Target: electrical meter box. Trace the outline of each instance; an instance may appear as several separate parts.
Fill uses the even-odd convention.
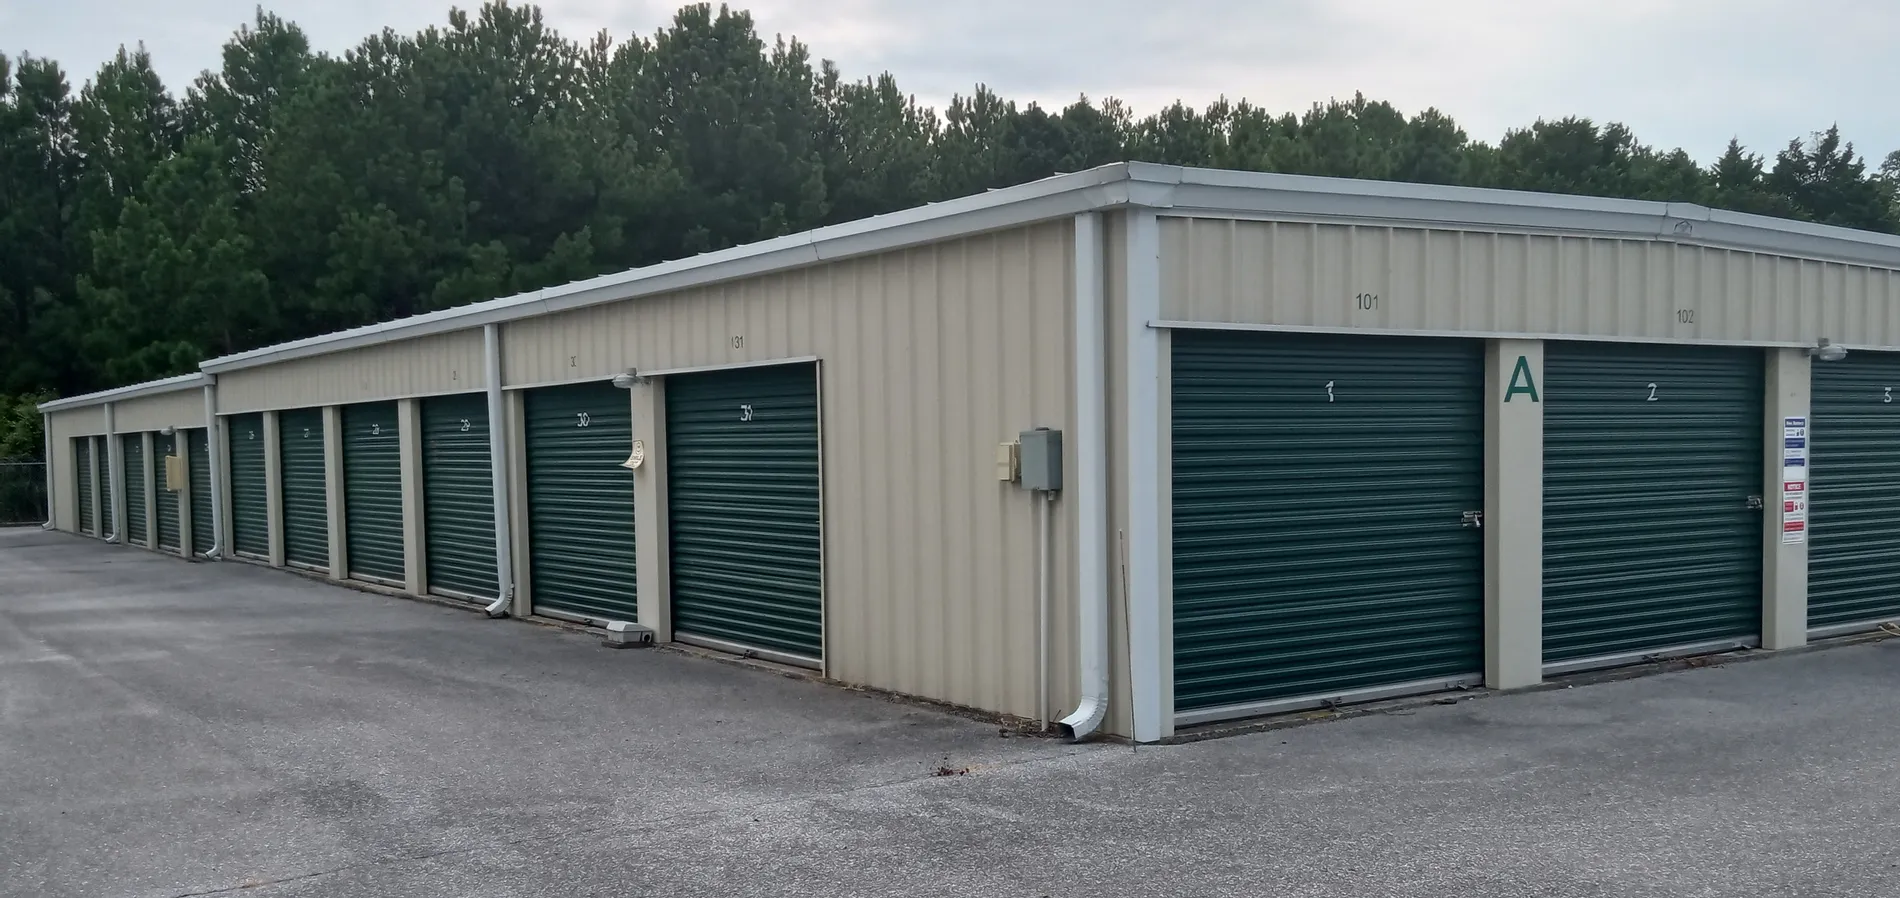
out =
[[[1042,491],[1059,491],[1062,487],[1062,440],[1060,431],[1046,428],[1039,428],[1021,432],[1019,456],[1020,483],[1023,489]]]

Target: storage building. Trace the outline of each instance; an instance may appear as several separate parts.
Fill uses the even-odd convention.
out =
[[[48,404],[56,527],[80,533],[150,535],[158,518],[195,535],[197,481],[162,508],[146,475],[168,450],[208,461],[219,556],[568,621],[635,624],[673,640],[808,667],[839,681],[1148,741],[1213,721],[1466,686],[1521,687],[1567,671],[1752,646],[1779,650],[1900,616],[1900,238],[1685,205],[1121,164],[684,260],[207,361],[198,375]],[[207,407],[215,413],[209,454],[198,450]]]

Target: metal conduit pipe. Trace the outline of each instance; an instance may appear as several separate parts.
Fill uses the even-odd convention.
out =
[[[1074,218],[1075,311],[1074,326],[1076,469],[1069,496],[1079,531],[1076,569],[1078,682],[1081,695],[1077,708],[1058,723],[1063,734],[1075,741],[1094,733],[1105,720],[1110,703],[1108,548],[1106,387],[1107,383],[1105,309],[1101,220],[1098,213],[1083,213]]]
[[[118,508],[124,500],[123,483],[118,477],[120,466],[118,462],[120,447],[116,432],[115,403],[104,404],[105,432],[105,453],[106,475],[105,480],[111,499],[104,511],[110,530],[105,542],[109,544],[120,543],[121,521]]]
[[[206,427],[206,447],[211,498],[213,540],[211,546],[201,554],[208,559],[219,559],[226,541],[223,511],[224,481],[220,449],[225,445],[222,435],[221,423],[218,416],[215,389],[215,376],[211,376],[203,390]]]
[[[498,593],[496,600],[484,609],[490,618],[505,617],[509,612],[515,592],[510,531],[511,511],[509,502],[507,445],[504,411],[498,325],[490,323],[483,327],[492,494]]]

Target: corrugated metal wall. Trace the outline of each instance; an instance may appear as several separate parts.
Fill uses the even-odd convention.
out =
[[[46,417],[52,440],[53,458],[49,460],[53,473],[52,512],[56,529],[78,533],[79,525],[73,452],[71,440],[75,437],[100,434],[104,433],[104,408],[95,406],[54,412]]]
[[[467,330],[227,372],[218,375],[218,401],[220,414],[417,397],[482,389],[485,385],[481,328]]]
[[[167,427],[188,428],[203,427],[205,406],[202,388],[136,398],[115,403],[115,429],[121,433],[147,431],[159,431]]]
[[[1692,340],[1809,343],[1823,336],[1848,345],[1900,346],[1900,272],[1650,241],[1164,217],[1162,224],[1163,317],[1171,320],[1323,327]]]
[[[652,370],[811,356],[822,357],[828,672],[838,679],[961,704],[1025,715],[1036,713],[1035,509],[1030,495],[994,477],[995,446],[1039,424],[1072,431],[1069,296],[1072,291],[1072,222],[1064,221],[689,291],[510,323],[503,330],[504,373],[511,387],[604,377],[631,367]],[[1058,713],[1073,704],[1073,523],[1060,502],[1051,690]]]

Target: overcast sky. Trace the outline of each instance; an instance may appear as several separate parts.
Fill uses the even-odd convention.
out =
[[[1900,146],[1900,106],[1891,93],[1900,82],[1900,3],[1888,0],[1290,0],[754,0],[730,5],[752,10],[763,34],[796,36],[855,78],[891,70],[904,88],[934,106],[982,81],[1007,98],[1062,106],[1080,94],[1121,97],[1143,115],[1179,97],[1199,107],[1224,94],[1276,110],[1303,110],[1314,102],[1361,92],[1411,113],[1434,105],[1455,117],[1473,137],[1490,141],[1539,117],[1574,115],[1627,123],[1648,144],[1683,148],[1707,162],[1734,136],[1765,154],[1834,122],[1874,163]],[[50,56],[64,64],[77,87],[120,45],[144,41],[176,94],[201,70],[217,66],[222,41],[252,14],[254,0],[0,0],[0,51]],[[385,25],[407,33],[445,19],[448,0],[277,0],[264,5],[305,28],[318,49],[339,53]],[[546,0],[541,7],[566,36],[651,34],[680,3],[652,0]]]

